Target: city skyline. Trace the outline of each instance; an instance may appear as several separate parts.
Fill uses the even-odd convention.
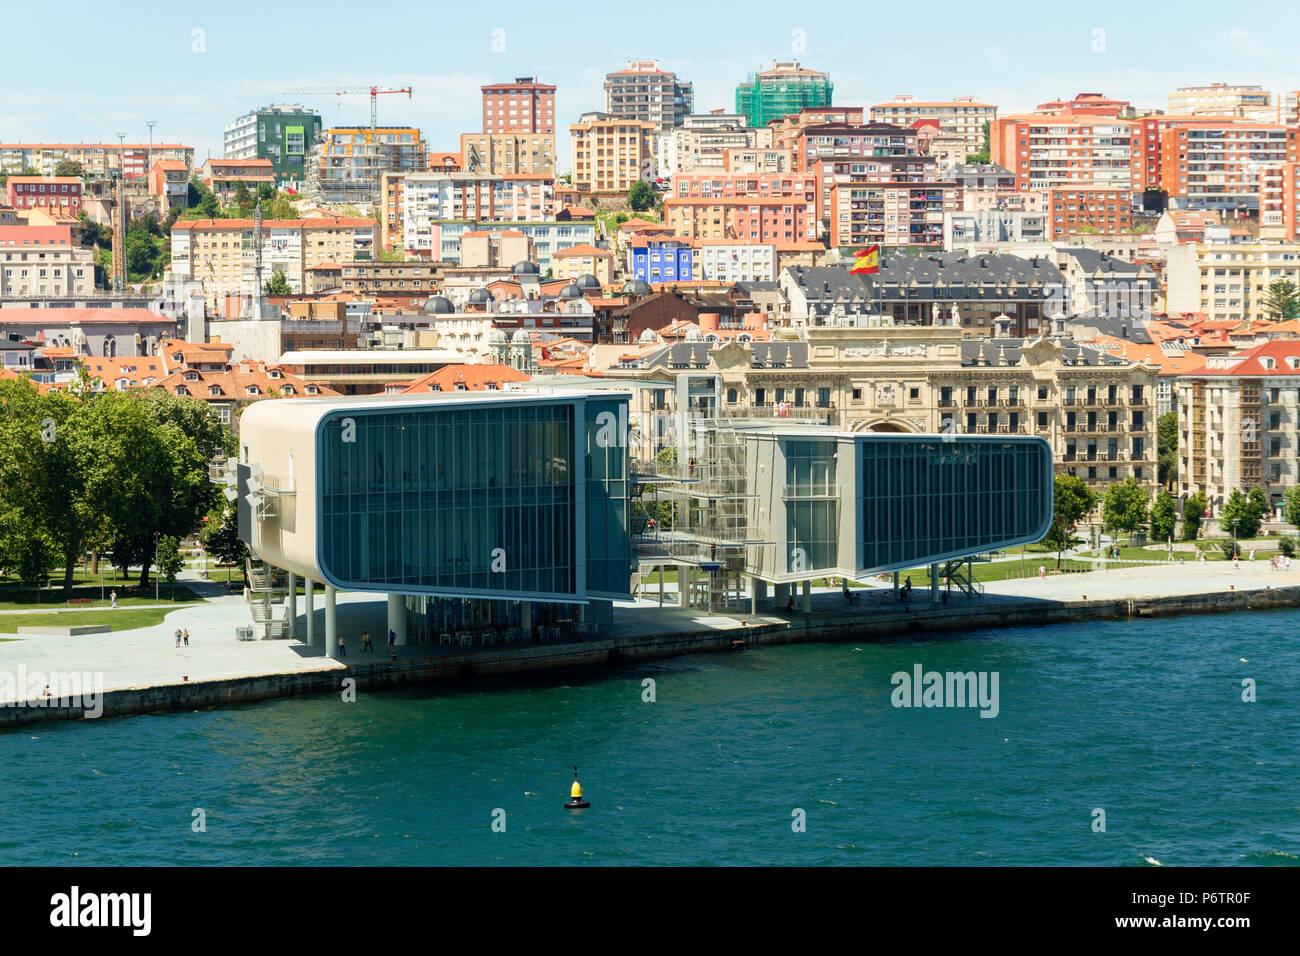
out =
[[[1078,15],[1043,11],[1031,17],[993,19],[971,8],[939,8],[949,28],[928,32],[918,44],[912,15],[898,9],[811,19],[764,1],[740,24],[727,12],[671,1],[630,40],[627,28],[602,16],[600,6],[588,3],[561,19],[544,10],[429,9],[394,3],[383,18],[349,24],[346,42],[335,39],[341,19],[356,12],[331,2],[313,22],[297,22],[295,15],[235,0],[216,22],[207,11],[143,4],[139,23],[124,24],[119,15],[85,3],[71,3],[67,15],[100,41],[79,54],[83,70],[56,77],[40,44],[20,45],[8,53],[14,81],[0,94],[0,142],[114,142],[119,131],[136,142],[147,141],[152,119],[154,141],[194,145],[196,160],[221,156],[224,124],[262,105],[299,102],[319,112],[325,127],[369,122],[366,96],[300,96],[283,92],[301,86],[368,85],[411,86],[414,96],[379,100],[380,124],[419,126],[433,150],[453,150],[461,133],[481,126],[480,85],[530,75],[556,85],[557,158],[568,169],[568,126],[584,112],[603,109],[603,77],[634,59],[655,59],[695,87],[695,111],[734,110],[735,85],[773,61],[794,59],[831,74],[836,105],[870,105],[907,93],[926,100],[971,95],[1008,113],[1083,91],[1099,92],[1147,108],[1165,109],[1168,94],[1183,86],[1215,82],[1254,83],[1276,93],[1299,85],[1268,63],[1282,62],[1281,38],[1300,15],[1280,3],[1261,4],[1206,31],[1194,8],[1172,23],[1160,13],[1105,3]],[[18,9],[7,16],[14,36],[36,31],[36,13]],[[436,37],[393,26],[433,18]],[[258,20],[256,32],[229,25]],[[144,48],[133,60],[114,51]]]

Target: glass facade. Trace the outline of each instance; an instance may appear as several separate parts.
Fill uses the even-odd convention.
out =
[[[839,507],[836,474],[836,445],[835,441],[793,440],[785,443],[786,471],[786,539],[791,547],[790,570],[811,570],[838,567]]]
[[[379,411],[338,409],[325,417],[317,430],[317,549],[320,568],[341,588],[575,596],[579,593],[580,534],[592,563],[586,568],[589,588],[627,593],[630,545],[626,529],[626,447],[591,448],[593,421],[587,418],[586,480],[581,487],[575,452],[576,406],[569,402],[493,403],[420,406]]]
[[[969,554],[1042,538],[1050,524],[1053,492],[1050,448],[1042,441],[908,441],[867,439],[859,442],[862,496],[860,507],[864,570],[896,567],[944,555]]]
[[[629,588],[632,560],[629,521],[629,458],[627,440],[627,404],[625,400],[589,400],[586,404],[586,553],[587,591],[595,593],[626,594]]]

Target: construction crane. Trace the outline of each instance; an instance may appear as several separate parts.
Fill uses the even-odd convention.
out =
[[[380,188],[380,175],[379,146],[377,138],[377,96],[388,94],[406,94],[410,100],[413,91],[411,87],[399,88],[382,88],[376,85],[369,86],[303,87],[284,90],[285,95],[368,95],[370,99],[370,148],[374,157],[372,175],[366,178],[370,180],[376,198]]]

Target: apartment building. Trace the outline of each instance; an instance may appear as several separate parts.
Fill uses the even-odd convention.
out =
[[[555,132],[555,86],[538,81],[535,77],[516,77],[513,83],[496,83],[482,86],[482,129],[485,134],[515,133],[553,136]]]
[[[1293,243],[1300,234],[1300,180],[1297,176],[1300,164],[1293,161],[1265,165],[1260,168],[1258,177],[1259,219],[1261,233]]]
[[[1181,243],[1170,248],[1165,273],[1167,311],[1171,313],[1202,313],[1211,321],[1257,319],[1262,317],[1261,301],[1268,284],[1284,279],[1300,286],[1300,244],[1294,242],[1260,241],[1252,243]]]
[[[626,194],[634,182],[653,171],[652,136],[656,128],[653,124],[640,120],[617,117],[606,113],[587,113],[582,115],[579,122],[569,126],[572,155],[572,182],[578,188],[597,194]]]
[[[805,68],[797,61],[776,61],[771,69],[750,74],[736,89],[735,111],[746,115],[750,127],[765,127],[771,120],[795,113],[805,107],[824,107],[832,105],[833,86],[828,73]]]
[[[836,181],[831,187],[826,209],[827,240],[831,247],[843,249],[878,244],[884,247],[911,247],[923,249],[944,249],[944,214],[956,212],[958,204],[958,190],[953,183],[867,183]]]
[[[816,180],[816,197],[818,217],[829,229],[836,187],[844,185],[885,184],[918,184],[937,181],[936,165],[932,158],[916,155],[894,156],[829,155],[819,157],[810,168]]]
[[[1047,208],[1050,214],[1050,238],[1054,240],[1078,232],[1094,232],[1109,235],[1131,232],[1131,191],[1127,188],[1109,188],[1098,186],[1051,187],[1045,191]]]
[[[777,276],[778,258],[776,246],[770,243],[744,243],[721,240],[700,240],[694,244],[694,263],[693,272],[696,277],[706,281],[729,282],[773,282]]]
[[[657,60],[628,61],[625,69],[606,74],[605,83],[605,112],[613,116],[650,123],[656,129],[666,131],[682,124],[693,111],[693,84],[680,81],[675,73],[661,69]]]
[[[0,144],[0,173],[19,174],[30,167],[42,175],[52,176],[58,163],[66,159],[81,162],[88,178],[104,178],[121,169],[125,179],[145,180],[154,160],[172,160],[184,162],[187,169],[193,168],[194,152],[193,147],[170,143],[144,144],[93,143],[87,144]]]
[[[587,244],[578,244],[554,253],[552,257],[553,278],[575,280],[584,274],[593,274],[603,287],[610,287],[615,281],[615,257],[613,252]]]
[[[633,278],[649,283],[670,283],[690,281],[695,278],[693,244],[690,240],[679,236],[650,236],[637,236],[627,243],[627,259],[628,271]]]
[[[277,182],[305,180],[307,160],[322,130],[321,117],[316,112],[296,105],[273,105],[244,114],[225,126],[223,158],[227,160],[261,159],[270,161],[273,176]]]
[[[665,176],[719,171],[727,167],[726,154],[731,150],[768,150],[773,148],[772,129],[748,127],[744,115],[718,113],[698,114],[685,117],[681,126],[656,137],[658,170]]]
[[[755,174],[724,173],[714,174],[683,174],[673,178],[673,194],[679,197],[764,197],[769,196],[796,197],[812,201],[816,200],[817,178],[816,173]]]
[[[1168,114],[1206,115],[1218,117],[1235,116],[1262,123],[1275,123],[1279,121],[1277,105],[1272,94],[1258,85],[1244,85],[1220,83],[1206,85],[1183,87],[1168,96]]]
[[[1274,124],[1208,122],[1180,124],[1167,129],[1161,135],[1161,186],[1180,208],[1226,210],[1255,214],[1259,208],[1259,170],[1262,165],[1297,161],[1297,130]]]
[[[864,109],[860,107],[847,107],[822,106],[818,107],[804,107],[792,113],[772,119],[767,123],[767,128],[771,130],[773,148],[794,150],[801,134],[807,127],[833,125],[862,126],[864,121]]]
[[[1057,100],[1039,104],[1036,108],[1036,113],[1059,115],[1090,115],[1120,117],[1133,117],[1137,113],[1129,101],[1112,99],[1098,93],[1080,93],[1070,100]]]
[[[695,239],[718,239],[747,240],[758,243],[780,243],[801,242],[817,237],[816,199],[796,196],[702,197],[671,197],[664,202],[665,222],[680,237]]]
[[[173,227],[171,235],[171,273],[174,278],[203,282],[205,302],[218,312],[218,304],[228,296],[250,297],[258,293],[255,272],[255,224],[254,220],[224,219],[216,220],[180,220]],[[326,263],[345,263],[373,257],[379,238],[379,225],[375,219],[330,216],[295,220],[267,220],[262,223],[262,280],[269,280],[275,271],[282,271],[294,293],[303,291],[305,268]]]
[[[377,201],[375,194],[384,172],[419,172],[427,169],[428,151],[420,130],[412,127],[379,127],[373,133],[369,127],[339,127],[324,130],[314,156],[312,176],[324,202]]]
[[[69,226],[28,226],[0,225],[0,301],[21,296],[49,296],[56,297],[87,296],[94,292],[94,264],[91,250],[73,242]]]
[[[189,171],[182,163],[175,161],[157,161],[151,171],[149,181],[149,192],[158,199],[160,216],[165,217],[175,205],[184,209],[188,206],[189,184]]]
[[[1235,354],[1206,358],[1204,367],[1178,378],[1179,467],[1178,490],[1181,497],[1202,490],[1217,511],[1233,491],[1262,487],[1276,506],[1286,488],[1300,483],[1300,340],[1274,340]]]
[[[983,130],[985,122],[990,123],[997,118],[997,106],[977,101],[974,97],[958,97],[948,101],[919,101],[910,95],[896,95],[892,101],[870,107],[871,122],[910,126],[919,121],[935,121],[943,133],[960,136],[968,153],[977,153],[983,148]]]
[[[596,224],[592,221],[526,221],[487,223],[476,220],[429,220],[427,235],[413,233],[408,224],[406,231],[407,252],[423,258],[437,259],[466,265],[462,251],[462,240],[475,233],[488,237],[517,236],[519,245],[527,248],[529,254],[516,257],[511,253],[502,260],[507,268],[526,257],[535,262],[541,271],[554,267],[553,253],[581,244],[594,244],[596,240]]]
[[[404,185],[407,173],[386,172],[381,175],[380,201],[377,213],[380,229],[380,244],[383,252],[392,252],[404,248],[404,225],[403,221],[405,192]]]
[[[226,205],[231,202],[240,182],[255,196],[261,184],[274,185],[276,181],[271,161],[267,159],[229,160],[223,159],[209,159],[200,167],[200,176],[205,185]]]
[[[507,176],[527,174],[554,177],[556,160],[554,134],[507,132],[503,133],[464,133],[460,139],[460,172]]]
[[[6,203],[18,210],[35,209],[54,215],[76,216],[82,207],[83,184],[81,179],[74,177],[51,177],[14,175],[9,177],[5,185]]]
[[[991,160],[1015,174],[1017,190],[1043,190],[1059,186],[1094,186],[1131,190],[1134,179],[1134,122],[1116,117],[1083,113],[1041,114],[1017,114],[998,118],[993,122],[991,138]]]
[[[917,130],[885,124],[851,125],[843,124],[805,126],[797,135],[794,146],[797,169],[801,171],[811,170],[818,159],[830,156],[855,156],[869,158],[912,156],[919,155]]]
[[[496,176],[473,173],[419,173],[407,175],[402,184],[402,211],[403,247],[407,249],[426,249],[431,238],[433,225],[442,220],[468,220],[481,222],[520,221],[542,222],[554,217],[554,180],[546,176]]]
[[[770,174],[787,173],[793,170],[794,163],[792,150],[785,149],[737,147],[723,149],[723,170],[729,173],[751,174]]]
[[[994,206],[958,209],[944,214],[943,247],[949,251],[976,244],[1002,243],[1017,244],[1047,242],[1050,234],[1049,215],[1037,202],[1028,202],[1023,198],[1009,198]],[[1038,194],[1017,194],[1018,197],[1032,197],[1036,199]]]

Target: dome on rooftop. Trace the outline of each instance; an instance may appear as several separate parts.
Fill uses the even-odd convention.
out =
[[[581,298],[582,292],[575,283],[571,282],[560,289],[559,296],[562,299],[574,299]]]
[[[641,334],[639,338],[639,343],[643,345],[655,344],[658,340],[656,333],[651,328],[646,328]]]
[[[455,312],[455,308],[451,301],[446,297],[442,295],[435,295],[424,302],[421,309],[427,314],[451,314]]]
[[[531,344],[531,340],[527,331],[521,328],[514,332],[511,338],[511,343],[516,344],[520,343],[525,344]]]
[[[649,285],[644,280],[637,278],[633,278],[626,281],[621,289],[621,293],[626,295],[630,294],[639,295],[647,294],[651,291]]]
[[[508,341],[508,337],[505,331],[499,328],[494,327],[487,338],[490,344],[504,343]]]
[[[574,284],[582,291],[600,291],[601,285],[598,279],[592,273],[583,273],[575,280]]]
[[[530,275],[540,275],[540,270],[537,264],[527,260],[523,260],[515,264],[512,269],[512,274],[517,276]]]
[[[468,298],[469,304],[485,304],[494,301],[494,297],[490,291],[485,288],[479,288],[471,292]]]

